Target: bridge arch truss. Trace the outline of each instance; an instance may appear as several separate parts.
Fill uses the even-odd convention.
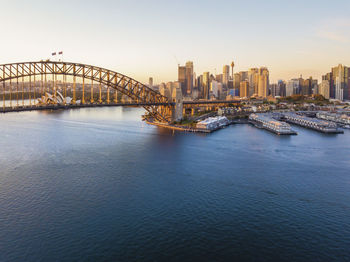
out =
[[[85,103],[84,90],[84,80],[89,80],[100,84],[117,91],[130,98],[135,102],[141,104],[147,111],[149,117],[161,122],[170,122],[171,120],[172,103],[168,101],[167,97],[163,96],[159,93],[151,89],[145,85],[127,76],[117,72],[103,68],[84,64],[67,62],[45,61],[40,61],[38,62],[29,62],[6,64],[0,65],[0,88],[2,88],[3,98],[5,100],[5,86],[6,81],[12,82],[11,81],[16,80],[18,89],[18,79],[21,79],[34,77],[34,83],[35,81],[35,76],[44,76],[51,75],[56,76],[61,75],[66,76],[70,76],[74,78],[73,97],[73,104],[75,101],[75,78],[79,78],[83,79],[83,86],[82,99],[81,103]],[[109,103],[109,88],[107,92]],[[92,98],[90,102],[94,102]]]

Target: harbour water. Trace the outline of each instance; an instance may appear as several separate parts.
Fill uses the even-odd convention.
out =
[[[211,134],[182,133],[151,126],[141,121],[142,108],[85,108],[65,111],[9,113],[0,115],[0,261],[248,261],[350,261],[350,131],[340,134],[329,135],[294,126],[299,136],[279,136],[249,125],[233,125]]]

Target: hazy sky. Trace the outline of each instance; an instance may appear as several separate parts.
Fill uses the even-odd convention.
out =
[[[52,51],[64,51],[64,60],[85,63],[108,68],[123,73],[143,82],[147,82],[149,76],[153,76],[156,83],[177,79],[177,62],[184,64],[188,59],[193,61],[197,76],[205,71],[222,73],[222,66],[234,60],[236,64],[235,71],[246,70],[250,67],[268,66],[272,81],[296,77],[302,74],[306,77],[311,75],[318,78],[339,63],[350,65],[350,0],[252,0],[248,1],[200,0],[168,0],[96,0],[92,1],[68,0],[0,0],[1,19],[0,64],[49,58]]]

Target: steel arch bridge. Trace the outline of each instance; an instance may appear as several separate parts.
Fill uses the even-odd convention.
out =
[[[76,99],[76,86],[75,81],[76,77],[81,78],[83,82],[82,87],[83,86],[81,103],[85,104],[84,87],[84,80],[91,80],[92,83],[96,82],[107,87],[107,100],[109,104],[109,88],[130,98],[137,103],[143,106],[148,112],[148,117],[161,122],[170,122],[174,105],[168,98],[153,90],[136,80],[117,72],[103,68],[85,64],[68,62],[47,61],[14,63],[0,65],[0,89],[2,83],[3,95],[3,100],[5,101],[5,86],[6,81],[11,82],[16,79],[17,83],[17,96],[18,94],[18,79],[30,78],[34,77],[34,84],[36,76],[41,76],[41,80],[48,75],[58,76],[59,75],[74,77],[73,98],[72,102],[75,103]],[[91,102],[93,102],[93,98],[91,94]],[[93,83],[90,88],[93,89]],[[101,92],[100,94],[100,101],[101,99]]]

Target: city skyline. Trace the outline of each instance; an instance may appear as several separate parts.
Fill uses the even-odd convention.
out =
[[[311,76],[319,80],[332,67],[342,64],[349,64],[350,54],[346,52],[350,39],[347,32],[350,28],[350,20],[347,15],[350,3],[346,1],[309,1],[305,4],[301,1],[287,2],[275,1],[255,2],[250,6],[238,1],[202,1],[200,5],[193,1],[164,2],[152,1],[146,3],[139,1],[103,1],[98,4],[91,1],[59,2],[37,0],[29,2],[21,1],[7,1],[3,6],[3,19],[11,22],[11,26],[3,26],[3,33],[8,39],[1,44],[0,58],[3,63],[45,59],[50,57],[51,52],[64,50],[64,60],[100,65],[131,76],[146,84],[151,75],[155,83],[159,83],[177,79],[177,64],[185,65],[186,61],[193,61],[196,74],[207,72],[214,73],[222,71],[222,66],[235,61],[235,72],[245,71],[250,68],[267,66],[270,72],[271,83],[281,79],[287,80],[301,76],[307,77]]]

